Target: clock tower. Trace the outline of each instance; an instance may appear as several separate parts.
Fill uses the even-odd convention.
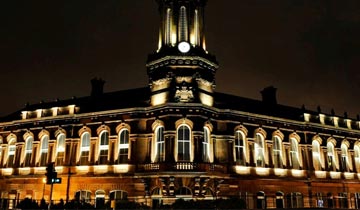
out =
[[[159,41],[157,51],[148,56],[147,67],[151,92],[151,105],[158,105],[170,102],[197,103],[201,103],[209,106],[213,106],[213,93],[215,86],[215,75],[218,65],[215,57],[208,53],[206,49],[204,29],[204,8],[207,0],[157,0],[161,19],[159,30]]]

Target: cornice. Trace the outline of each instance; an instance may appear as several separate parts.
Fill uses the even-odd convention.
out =
[[[54,116],[40,118],[17,120],[6,122],[0,123],[0,128],[2,127],[19,126],[32,123],[35,127],[37,123],[42,123],[60,121],[77,121],[86,118],[113,117],[118,115],[129,114],[143,114],[150,118],[152,117],[152,113],[160,112],[167,115],[171,113],[181,109],[191,110],[200,109],[212,113],[213,118],[221,116],[232,116],[242,118],[246,118],[250,119],[254,121],[271,121],[274,123],[279,123],[293,126],[302,127],[307,127],[309,130],[314,129],[319,129],[331,131],[336,132],[347,132],[345,133],[360,135],[360,130],[338,127],[333,126],[329,125],[324,125],[311,122],[300,121],[265,115],[253,113],[230,109],[223,109],[212,107],[197,103],[167,103],[161,105],[145,107],[138,107],[103,111],[79,114],[68,115]],[[201,113],[194,111],[188,113],[191,115],[201,115]],[[170,110],[165,113],[162,111],[166,109]]]

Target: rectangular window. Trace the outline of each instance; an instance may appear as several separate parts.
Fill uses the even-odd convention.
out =
[[[82,151],[81,154],[80,160],[79,164],[82,165],[88,165],[89,163],[89,153],[90,155],[89,151]]]
[[[274,163],[274,167],[277,168],[281,168],[283,167],[282,163],[281,146],[281,139],[277,136],[275,136],[273,142],[274,142],[273,153],[274,161],[273,159]]]
[[[163,131],[164,133],[164,128],[162,127],[158,127],[156,131],[156,151],[156,157],[155,161],[158,162],[164,162],[165,160],[165,145],[164,136]]]
[[[119,152],[119,156],[118,159],[119,163],[127,163],[128,161],[128,148],[120,148]]]
[[[14,155],[9,155],[8,158],[7,163],[7,167],[13,167],[14,165]]]
[[[41,153],[40,162],[40,166],[46,166],[47,164],[47,151],[46,153],[44,152]]]
[[[29,153],[26,153],[25,156],[24,163],[24,167],[29,167],[31,163],[31,155],[33,154]]]
[[[14,166],[14,162],[15,156],[16,146],[14,145],[10,145],[8,149],[8,154],[7,167],[12,167]]]
[[[99,164],[106,164],[108,159],[108,150],[106,149],[102,149],[101,151],[100,149],[99,160]]]
[[[60,166],[64,164],[64,154],[66,153],[62,152],[58,152],[57,155],[56,161],[56,165]]]
[[[202,144],[203,142],[202,146],[203,146],[202,150],[202,154],[203,162],[210,162],[210,149],[209,132],[208,128],[204,127],[204,135],[203,139],[204,137]]]

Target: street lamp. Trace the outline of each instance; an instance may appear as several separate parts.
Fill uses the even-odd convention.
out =
[[[45,187],[47,180],[48,179],[44,178],[42,180],[43,184],[43,188],[42,199],[44,199],[45,189]]]

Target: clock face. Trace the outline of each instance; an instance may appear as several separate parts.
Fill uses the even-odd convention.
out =
[[[180,42],[178,45],[178,47],[179,51],[183,53],[187,53],[190,49],[190,44],[187,42]]]

